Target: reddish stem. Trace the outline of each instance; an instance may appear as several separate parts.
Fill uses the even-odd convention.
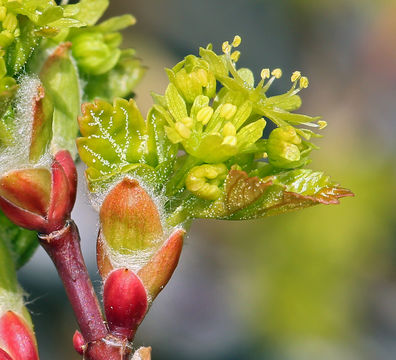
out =
[[[76,318],[82,334],[87,343],[99,340],[107,336],[108,331],[105,325],[97,298],[90,280],[81,251],[80,244],[80,238],[78,230],[74,222],[69,220],[63,229],[51,233],[47,235],[39,235],[40,242],[51,258],[63,283],[70,302],[74,311]]]

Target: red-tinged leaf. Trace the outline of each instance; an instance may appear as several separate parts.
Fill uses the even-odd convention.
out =
[[[248,206],[257,200],[272,183],[271,179],[267,180],[256,177],[249,177],[246,172],[237,170],[231,170],[227,177],[225,185],[225,204],[228,212],[233,213]]]
[[[12,171],[7,173],[0,178],[0,196],[19,207],[28,211],[42,216],[46,215],[49,205],[51,189],[51,174],[47,169],[41,168],[37,168],[35,169],[25,169]]]
[[[182,248],[185,231],[181,229],[175,231],[158,251],[153,256],[147,264],[141,269],[137,273],[144,285],[150,297],[150,301],[153,301],[158,294],[163,289],[170,279],[178,263]]]
[[[37,347],[33,333],[26,322],[22,318],[12,311],[7,311],[0,319],[0,342],[6,349],[13,360],[39,360]]]
[[[103,296],[104,308],[109,328],[112,333],[132,340],[132,339],[137,328],[145,316],[148,306],[147,294],[142,282],[135,274],[134,272],[125,268],[121,268],[113,271],[105,281],[104,285]]]
[[[49,146],[51,140],[52,134],[52,122],[53,108],[52,103],[46,95],[43,86],[40,85],[37,89],[37,93],[34,99],[33,110],[33,114],[32,135],[30,148],[29,159],[34,162],[40,159],[40,158],[46,151]]]

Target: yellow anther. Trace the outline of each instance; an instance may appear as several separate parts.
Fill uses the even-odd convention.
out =
[[[236,135],[236,131],[235,127],[231,122],[227,122],[224,126],[222,132],[224,137],[230,136],[234,136]]]
[[[225,144],[235,146],[237,143],[237,137],[235,136],[228,136],[224,137],[222,144]]]
[[[224,41],[226,42],[223,42],[222,47],[222,51],[227,54],[228,53],[230,53],[231,49],[231,47],[228,41]]]
[[[279,68],[277,68],[275,69],[270,73],[277,79],[279,79],[282,75],[282,70]]]
[[[175,128],[181,137],[187,139],[189,138],[191,134],[191,130],[184,124],[182,122],[179,122],[175,123]]]
[[[322,120],[318,120],[320,121],[317,121],[318,126],[319,124],[319,129],[321,130],[325,128],[327,126],[327,122]]]
[[[222,193],[219,186],[224,180],[226,176],[228,171],[227,167],[223,164],[204,164],[204,165],[193,167],[188,173],[185,181],[186,187],[188,190],[197,196],[209,200],[216,200]]]
[[[201,68],[202,69],[199,69],[195,72],[190,74],[197,80],[201,83],[201,85],[205,87],[206,86],[208,85],[208,75],[206,70]]]
[[[6,29],[11,32],[13,32],[16,28],[18,24],[18,21],[16,17],[13,13],[8,13],[5,18],[2,25],[4,29]]]
[[[240,51],[234,51],[231,55],[231,57],[230,55],[232,61],[237,62],[239,59],[241,54]]]
[[[181,122],[189,128],[191,128],[193,126],[194,120],[190,117],[186,117],[182,119]]]
[[[226,120],[230,120],[235,114],[237,110],[237,107],[234,105],[230,103],[226,103],[226,104],[221,105],[220,116],[226,119]]]
[[[3,6],[0,6],[0,20],[1,22],[4,21],[5,18],[7,13],[7,8]]]
[[[238,35],[236,35],[233,40],[232,45],[232,46],[236,48],[237,47],[241,44],[241,37]]]
[[[197,121],[203,123],[201,124],[206,125],[210,120],[214,112],[212,107],[208,106],[206,106],[198,111],[197,116]]]
[[[265,152],[262,154],[262,158],[268,158],[268,156],[267,152]]]
[[[300,78],[300,88],[307,88],[309,85],[309,81],[307,77],[304,76]]]
[[[301,72],[299,71],[294,71],[291,77],[291,82],[294,82],[298,80],[301,76]]]
[[[266,68],[264,70],[263,68],[260,75],[262,79],[265,79],[270,77],[270,69]]]

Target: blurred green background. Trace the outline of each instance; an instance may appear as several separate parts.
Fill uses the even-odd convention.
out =
[[[286,75],[298,69],[310,77],[310,87],[302,93],[304,114],[321,115],[329,124],[324,133],[326,138],[316,141],[322,150],[315,153],[312,169],[325,169],[334,179],[355,192],[356,197],[343,200],[339,206],[320,206],[279,217],[247,222],[199,221],[192,226],[175,276],[156,301],[138,333],[135,345],[152,345],[154,360],[208,359],[333,360],[388,360],[396,358],[396,129],[396,1],[374,0],[154,0],[140,1],[112,0],[108,15],[130,12],[138,18],[138,24],[125,34],[125,41],[135,48],[149,69],[144,80],[137,90],[137,103],[145,112],[151,104],[149,91],[163,92],[168,82],[163,67],[171,67],[185,56],[210,42],[218,49],[224,40],[232,40],[236,33],[242,37],[240,66],[248,66],[258,74],[263,67],[281,67]],[[54,268],[40,249],[31,262],[20,271],[20,279],[30,298],[42,360],[63,360],[80,359],[72,348],[71,338],[76,324]],[[72,216],[80,227],[86,259],[98,290],[100,286],[95,266],[95,248],[97,215],[90,207],[84,191],[83,168],[80,163],[79,201]],[[289,76],[284,76],[273,88],[273,92],[289,89]]]

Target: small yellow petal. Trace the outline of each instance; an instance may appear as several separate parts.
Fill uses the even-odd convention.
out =
[[[322,120],[318,120],[320,121],[317,121],[318,126],[319,124],[319,129],[321,130],[325,128],[327,126],[327,122]]]

